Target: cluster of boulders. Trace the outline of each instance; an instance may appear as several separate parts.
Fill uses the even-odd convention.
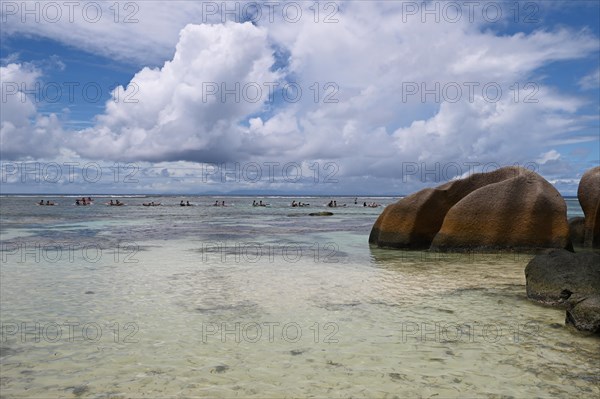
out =
[[[592,168],[583,175],[578,190],[578,199],[586,217],[567,220],[567,209],[565,201],[556,189],[539,174],[521,167],[505,167],[492,172],[475,174],[463,179],[455,180],[434,188],[428,188],[410,195],[387,207],[378,218],[371,231],[369,242],[380,247],[389,248],[443,251],[482,251],[491,250],[514,251],[547,251],[534,258],[526,268],[528,298],[554,306],[564,306],[567,310],[567,322],[582,330],[600,333],[600,255],[591,251],[600,247],[600,167]],[[577,247],[586,248],[587,252],[575,254],[573,244]]]
[[[505,167],[492,172],[475,174],[463,179],[452,181],[435,188],[428,188],[408,196],[387,207],[379,217],[371,231],[369,242],[380,247],[412,249],[425,249],[449,251],[494,250],[523,250],[539,248],[560,248],[571,249],[565,201],[554,187],[536,172],[520,167]]]

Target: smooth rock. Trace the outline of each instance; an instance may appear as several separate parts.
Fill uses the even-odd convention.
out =
[[[578,199],[585,216],[585,238],[584,247],[600,248],[600,166],[587,170],[583,175],[578,186]]]
[[[546,305],[568,307],[590,296],[598,295],[600,291],[600,254],[590,252],[574,253],[564,250],[550,250],[546,253],[535,256],[528,264],[525,269],[527,298]]]
[[[478,249],[527,250],[543,248],[561,248],[572,249],[566,212],[566,203],[555,188],[537,173],[521,167],[505,167],[492,172],[475,174],[463,179],[452,181],[435,188],[428,188],[408,196],[387,207],[376,221],[371,231],[369,242],[382,247],[414,249],[430,249],[446,251],[468,251]]]

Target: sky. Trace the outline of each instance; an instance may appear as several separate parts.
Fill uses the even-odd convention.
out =
[[[256,1],[225,2],[199,1],[1,1],[0,63],[1,91],[0,169],[2,193],[83,193],[403,195],[457,178],[514,164],[538,171],[564,195],[575,195],[581,174],[600,163],[600,1]]]

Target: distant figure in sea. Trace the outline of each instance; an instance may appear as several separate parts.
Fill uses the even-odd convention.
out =
[[[76,205],[80,206],[78,205],[80,205],[80,200],[78,199],[76,199]]]
[[[367,207],[367,203],[365,201],[363,204],[363,207]]]
[[[296,207],[301,205],[299,204],[297,204],[295,200],[293,200],[291,204],[292,207]]]
[[[110,203],[111,206],[114,205],[113,201],[111,198]]]
[[[226,205],[225,206],[225,201],[222,201],[222,202],[221,206],[225,207]]]
[[[218,200],[214,202],[216,203],[213,205],[214,206],[218,207],[219,205]]]
[[[357,204],[357,198],[355,198],[354,203],[356,206]]]
[[[183,199],[182,201],[181,199],[180,206],[185,206]]]
[[[40,200],[39,205],[44,205],[44,200],[42,200],[44,199]]]
[[[190,201],[186,201],[186,206],[190,206],[192,205],[188,202]]]

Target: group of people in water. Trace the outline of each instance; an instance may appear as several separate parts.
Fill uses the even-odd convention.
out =
[[[309,206],[311,205],[307,203],[303,203],[299,201],[297,203],[294,199],[291,204],[292,207],[302,207]]]
[[[92,205],[94,200],[90,197],[82,197],[76,199],[75,204],[79,206]],[[310,204],[299,201],[293,200],[290,206],[293,207],[303,207],[310,206]],[[252,207],[263,207],[270,206],[269,202],[264,204],[262,200],[257,201],[253,199]],[[331,208],[342,207],[346,207],[347,204],[338,205],[336,200],[331,200],[326,206]],[[113,201],[112,199],[105,205],[114,206],[122,206],[126,205],[118,200]],[[45,201],[42,199],[37,205],[49,206],[56,205],[56,203],[51,201]],[[227,207],[225,201],[216,200],[212,206],[219,207]],[[369,207],[374,208],[382,205],[375,202],[369,203],[363,202],[363,207]],[[179,206],[195,206],[188,201],[181,200]],[[153,202],[142,203],[143,206],[159,206],[162,204]],[[358,206],[358,198],[354,198],[354,204]]]
[[[79,206],[81,205],[85,206],[86,205],[92,205],[92,203],[94,200],[90,197],[85,198],[85,197],[80,198],[82,199],[76,199],[75,204]]]
[[[375,208],[380,206],[382,205],[375,202],[367,204],[365,201],[363,204],[363,207],[368,207]]]

